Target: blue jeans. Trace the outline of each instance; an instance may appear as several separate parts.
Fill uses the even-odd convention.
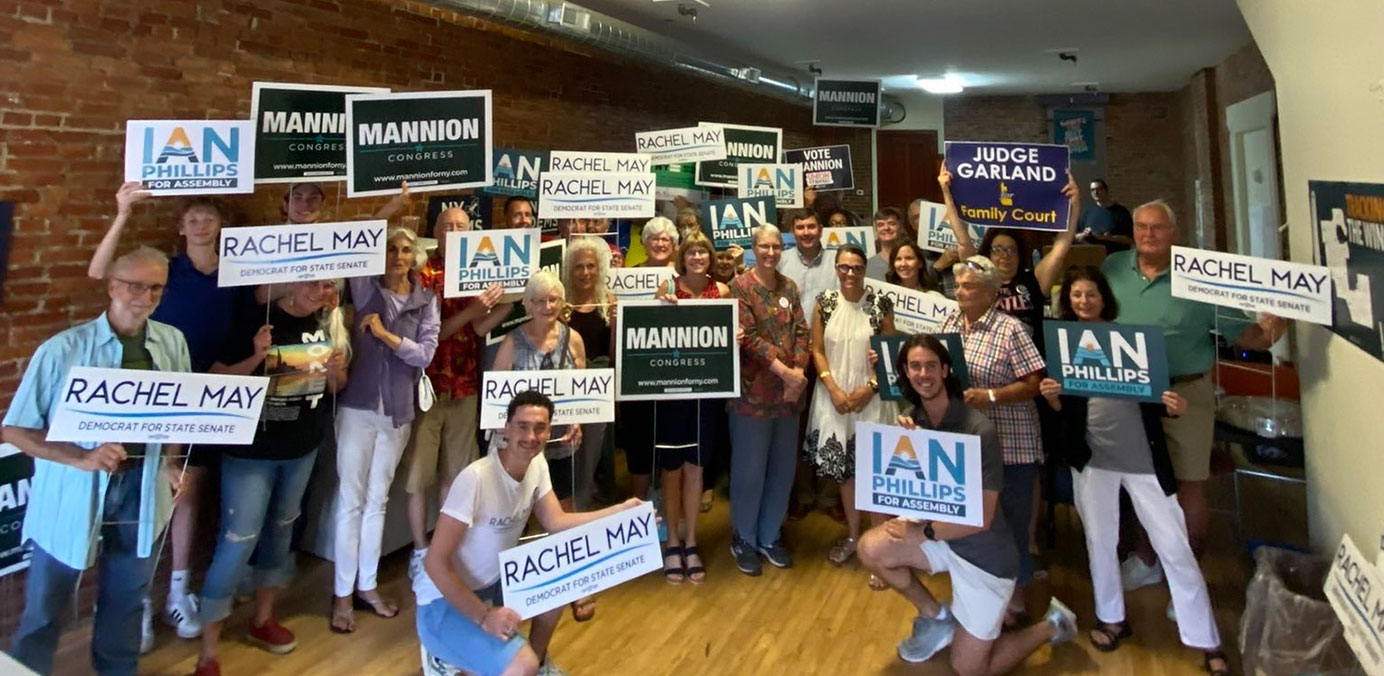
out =
[[[758,418],[731,413],[729,422],[732,441],[731,468],[731,517],[735,535],[753,546],[767,546],[779,541],[781,527],[786,517],[796,467],[798,415],[770,418]]]
[[[300,514],[301,501],[311,475],[317,451],[313,451],[304,457],[288,460],[245,459],[225,454],[222,459],[221,492],[221,528],[212,562],[206,574],[199,616],[204,624],[223,620],[230,614],[234,593],[253,552],[257,554],[252,573],[255,588],[286,586],[295,575],[291,547],[294,524]]]
[[[96,560],[98,575],[98,594],[91,643],[92,667],[101,676],[135,676],[141,635],[142,602],[153,574],[154,557],[137,557],[137,540],[141,478],[139,470],[113,476],[107,489],[102,518],[100,551]],[[68,568],[36,545],[33,550],[25,586],[25,606],[9,652],[15,659],[39,674],[47,674],[51,671],[56,646],[65,620],[73,614],[73,596],[83,571]]]

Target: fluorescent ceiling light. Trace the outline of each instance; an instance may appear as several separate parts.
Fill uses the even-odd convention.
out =
[[[951,75],[938,78],[917,78],[916,82],[918,86],[929,93],[938,94],[952,94],[961,93],[964,89],[963,84],[959,78]]]

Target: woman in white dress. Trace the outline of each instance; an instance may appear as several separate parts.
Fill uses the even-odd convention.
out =
[[[834,565],[842,565],[854,556],[860,532],[860,513],[854,508],[855,422],[892,422],[896,409],[882,404],[870,357],[870,336],[895,332],[892,305],[887,297],[867,292],[864,285],[866,254],[859,246],[848,244],[836,250],[835,262],[840,289],[825,291],[818,295],[812,323],[812,350],[818,378],[812,400],[804,450],[819,476],[833,479],[840,487],[842,504],[845,508],[848,534],[831,549],[828,558]]]

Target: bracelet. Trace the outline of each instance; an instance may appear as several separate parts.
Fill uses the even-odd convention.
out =
[[[829,370],[825,370],[827,371],[822,371],[818,373],[818,379],[821,380],[832,376],[832,372]]]
[[[997,398],[994,389],[989,389],[987,390],[989,401],[992,403],[997,403]]]

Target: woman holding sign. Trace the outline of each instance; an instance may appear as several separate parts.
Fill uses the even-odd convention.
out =
[[[621,402],[619,409],[621,438],[617,439],[617,444],[624,449],[634,497],[645,499],[652,481],[654,458],[655,431],[654,427],[655,403],[650,401]],[[656,217],[646,222],[642,228],[640,237],[646,256],[640,267],[673,267],[680,238],[678,228],[668,218]]]
[[[783,250],[779,228],[765,223],[754,230],[752,240],[756,258],[755,266],[731,282],[731,293],[738,301],[739,326],[742,330],[741,351],[740,398],[728,403],[733,448],[731,467],[731,513],[734,532],[731,547],[739,571],[753,577],[762,574],[761,555],[778,568],[792,567],[792,557],[780,538],[795,472],[798,420],[807,381],[804,372],[810,358],[809,336],[796,284],[776,271]]]
[[[696,528],[704,484],[704,470],[715,451],[718,423],[724,425],[724,403],[716,399],[656,401],[656,447],[661,473],[665,525],[668,536],[664,556],[664,575],[668,582],[679,585],[684,579],[700,585],[705,579],[705,570],[696,543]],[[658,291],[657,298],[671,302],[681,299],[722,299],[730,296],[729,287],[710,278],[714,249],[710,240],[699,231],[691,231],[679,248],[674,262],[679,275]]]
[[[353,606],[368,609],[384,619],[397,616],[398,606],[380,596],[376,586],[387,501],[395,473],[404,452],[418,405],[419,382],[436,351],[441,322],[438,298],[417,275],[428,259],[413,230],[397,227],[389,230],[384,276],[349,278],[356,330],[353,337],[354,358],[350,383],[341,394],[336,422],[338,489],[336,499],[334,546],[335,576],[331,631],[347,634],[355,629]]]
[[[1126,617],[1117,547],[1119,532],[1121,489],[1128,494],[1165,571],[1182,642],[1204,652],[1205,670],[1214,675],[1228,672],[1206,585],[1188,538],[1184,515],[1176,497],[1177,485],[1161,421],[1165,416],[1176,417],[1187,411],[1187,400],[1172,390],[1163,392],[1161,403],[1143,403],[1128,399],[1063,395],[1061,382],[1048,377],[1040,382],[1040,391],[1060,418],[1061,452],[1072,469],[1075,503],[1084,525],[1098,622],[1089,637],[1094,648],[1108,653],[1133,634]],[[1063,321],[1113,322],[1118,314],[1118,304],[1104,275],[1094,267],[1069,270],[1063,282],[1059,303]]]
[[[835,267],[840,289],[824,291],[817,296],[812,325],[812,355],[818,375],[802,451],[813,461],[818,477],[830,478],[838,484],[849,533],[829,550],[828,560],[840,567],[854,556],[860,535],[860,514],[855,505],[855,426],[857,422],[892,422],[896,408],[884,406],[879,397],[870,352],[870,337],[895,332],[892,304],[889,298],[866,291],[864,283],[867,256],[861,247],[848,242],[835,251]]]
[[[577,236],[569,240],[562,267],[570,312],[567,325],[580,336],[585,349],[587,368],[607,368],[611,366],[615,323],[610,319],[616,316],[616,296],[607,289],[612,255],[610,249],[601,238]],[[592,497],[597,463],[601,456],[609,425],[605,423],[588,423],[583,426],[581,447],[576,456],[576,472],[573,491],[573,505],[580,510],[589,509]]]

